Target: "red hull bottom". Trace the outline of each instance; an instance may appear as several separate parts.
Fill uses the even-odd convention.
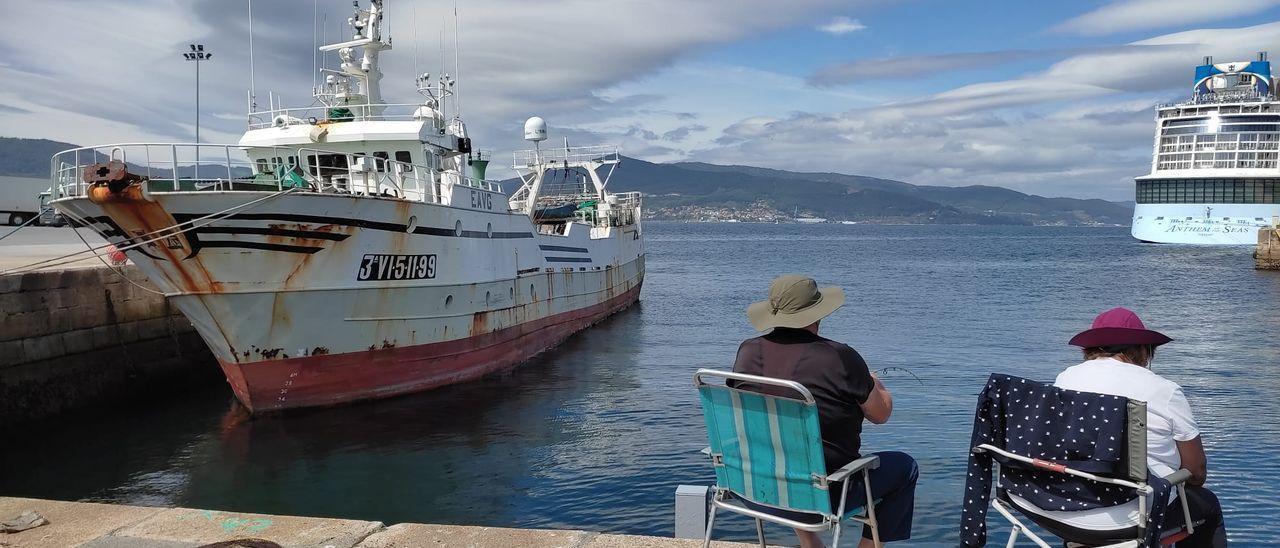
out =
[[[219,362],[237,399],[252,412],[333,405],[347,402],[400,395],[472,380],[511,368],[560,343],[570,336],[637,302],[641,286],[637,285],[625,293],[600,304],[473,337],[445,342],[341,354],[282,359],[242,364]]]

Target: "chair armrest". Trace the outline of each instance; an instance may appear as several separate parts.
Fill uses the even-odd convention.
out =
[[[1171,484],[1176,485],[1184,483],[1192,477],[1191,471],[1184,469],[1180,469],[1163,478],[1171,483]]]
[[[854,460],[830,475],[826,478],[828,482],[837,482],[842,481],[850,475],[864,469],[876,469],[879,465],[879,457],[876,455],[870,455]]]

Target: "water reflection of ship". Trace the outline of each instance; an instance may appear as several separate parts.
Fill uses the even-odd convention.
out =
[[[533,482],[566,453],[621,433],[604,431],[590,413],[579,413],[594,401],[639,388],[634,376],[636,351],[629,346],[644,344],[638,338],[641,308],[639,304],[522,367],[474,383],[362,405],[299,411],[284,417],[265,416],[246,420],[248,414],[237,405],[224,414],[217,437],[204,437],[192,449],[206,465],[191,468],[182,499],[189,505],[270,513],[330,515],[395,522],[463,523],[487,525],[546,525],[548,501],[537,501]]]
[[[635,373],[640,348],[646,345],[640,329],[642,307],[637,305],[519,368],[469,384],[362,405],[300,411],[288,416],[251,418],[225,388],[186,394],[164,402],[164,413],[155,413],[155,402],[97,412],[91,417],[44,423],[6,432],[7,439],[17,441],[0,453],[4,469],[23,469],[23,474],[0,474],[0,493],[15,496],[166,506],[176,505],[234,511],[375,519],[390,523],[402,521],[549,526],[555,501],[539,498],[532,479],[567,458],[576,458],[585,444],[599,445],[626,433],[600,425],[595,402],[621,399],[620,394],[640,388]]]

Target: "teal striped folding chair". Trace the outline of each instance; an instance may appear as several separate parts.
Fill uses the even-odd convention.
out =
[[[710,445],[704,452],[709,453],[716,475],[716,483],[703,546],[710,544],[717,508],[755,518],[760,546],[765,546],[763,522],[767,521],[806,531],[834,530],[833,545],[838,545],[844,520],[849,519],[869,526],[876,545],[880,546],[874,504],[850,509],[846,504],[851,481],[843,481],[861,471],[867,500],[872,500],[869,472],[880,464],[875,455],[859,458],[831,474],[827,474],[816,402],[810,391],[798,382],[730,372],[702,369],[695,373],[694,380],[699,393]],[[794,397],[774,396],[730,387],[723,382],[707,383],[709,378],[783,387],[795,392]],[[754,506],[815,515],[821,522],[805,523],[748,507],[740,502],[745,501]],[[829,488],[839,481],[842,491],[838,508],[833,512]]]

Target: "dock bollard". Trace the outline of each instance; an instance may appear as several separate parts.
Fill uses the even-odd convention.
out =
[[[705,535],[709,504],[708,499],[709,490],[706,486],[684,485],[679,485],[675,492],[675,538],[686,538],[701,539]]]

